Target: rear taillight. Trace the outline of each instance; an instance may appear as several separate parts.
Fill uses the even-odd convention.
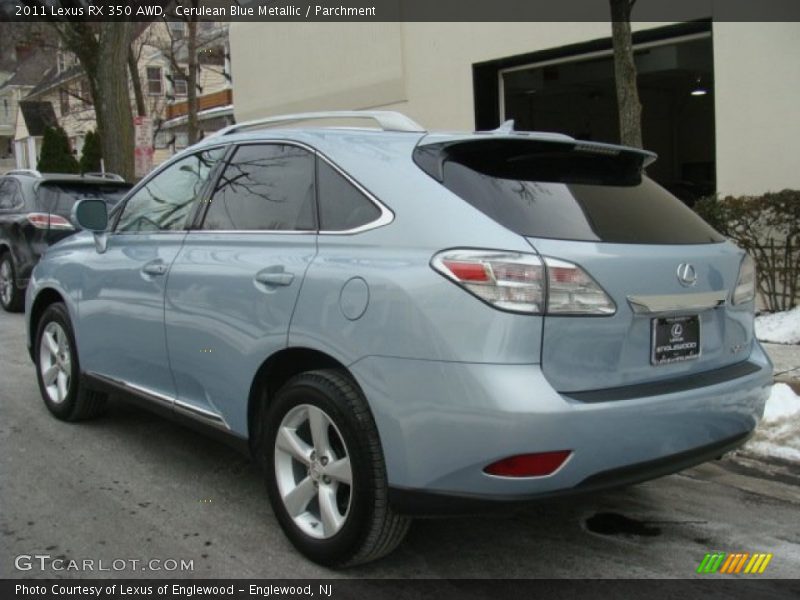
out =
[[[732,303],[735,305],[750,302],[755,298],[756,288],[756,267],[755,262],[750,256],[746,254],[741,264],[735,289],[732,295]]]
[[[590,275],[578,266],[572,263],[552,258],[545,258],[548,275],[548,294],[547,313],[556,314],[610,315],[615,313],[616,307],[612,300]]]
[[[484,472],[491,475],[505,477],[538,477],[550,475],[559,469],[567,460],[572,453],[568,450],[510,456],[486,466]]]
[[[28,213],[26,216],[29,222],[35,227],[39,229],[73,230],[73,226],[68,220],[60,216],[47,213]]]
[[[566,261],[522,253],[463,249],[443,251],[433,257],[432,264],[433,268],[485,302],[502,310],[532,314],[555,314],[607,315],[615,313],[615,304],[596,282],[581,267]]]
[[[544,306],[545,282],[541,259],[537,256],[519,253],[470,250],[465,249],[445,251],[433,257],[432,267],[482,300],[498,308],[515,312],[534,313],[542,313]]]

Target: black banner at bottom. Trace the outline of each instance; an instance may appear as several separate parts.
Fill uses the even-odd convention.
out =
[[[714,577],[691,580],[572,580],[406,579],[266,580],[166,580],[161,579],[121,580],[0,580],[0,597],[4,600],[131,600],[198,599],[255,600],[261,598],[336,600],[409,600],[413,599],[458,600],[530,600],[534,598],[560,599],[587,598],[620,599],[646,596],[648,600],[683,598],[702,598],[706,600],[741,598],[752,600],[794,598],[800,597],[800,580],[724,579]]]

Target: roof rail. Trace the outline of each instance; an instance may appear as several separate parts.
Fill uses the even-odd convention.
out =
[[[123,177],[115,173],[107,172],[88,172],[81,175],[87,177],[91,177],[107,179],[120,182],[124,182],[125,181]]]
[[[37,170],[33,169],[14,169],[9,171],[4,175],[23,175],[35,177],[41,177],[41,173]]]
[[[256,128],[261,127],[266,128],[277,125],[312,120],[337,119],[370,119],[376,122],[385,131],[408,132],[426,132],[423,127],[408,117],[399,112],[391,111],[381,111],[365,110],[363,111],[332,111],[301,113],[269,117],[235,124],[215,132],[212,137],[228,135],[244,129]]]

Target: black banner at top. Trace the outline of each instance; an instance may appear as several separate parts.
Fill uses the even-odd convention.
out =
[[[95,21],[150,21],[163,18],[181,20],[292,22],[314,21],[333,22],[384,22],[395,21],[418,22],[504,22],[609,21],[609,0],[269,0],[0,0],[0,19],[14,21],[74,20]],[[631,20],[643,22],[678,22],[705,19],[742,22],[755,21],[777,22],[800,21],[800,0],[636,0]]]

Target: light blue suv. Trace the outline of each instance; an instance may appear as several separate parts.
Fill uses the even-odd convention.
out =
[[[293,115],[233,126],[176,156],[135,187],[109,216],[104,203],[84,199],[73,214],[86,230],[53,246],[35,269],[26,298],[29,343],[45,405],[57,418],[72,421],[98,415],[111,392],[224,434],[250,451],[265,470],[269,496],[279,523],[299,550],[318,563],[343,567],[374,559],[391,551],[403,538],[411,516],[472,512],[522,501],[634,483],[696,465],[741,445],[757,426],[771,382],[771,364],[753,335],[754,262],[643,173],[655,156],[640,150],[504,128],[478,133],[428,133],[405,116],[384,111]],[[315,119],[374,119],[378,128],[324,127]]]

